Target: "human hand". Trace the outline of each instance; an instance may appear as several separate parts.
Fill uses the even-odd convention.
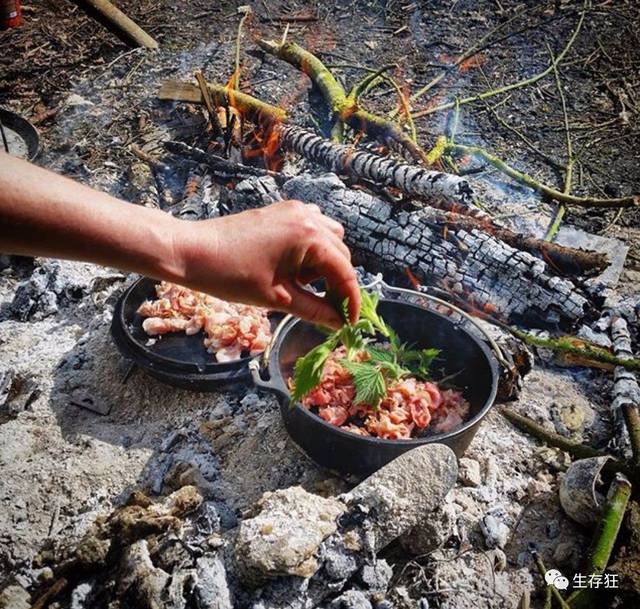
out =
[[[339,223],[322,214],[318,207],[297,201],[283,201],[269,206],[211,220],[196,222],[181,221],[173,239],[173,250],[180,276],[175,280],[186,286],[230,300],[286,311],[312,322],[335,327],[342,325],[342,319],[331,303],[300,286],[323,277],[328,287],[342,300],[348,297],[350,320],[355,323],[359,317],[360,297],[356,274],[350,262],[350,252],[343,242],[344,230]]]

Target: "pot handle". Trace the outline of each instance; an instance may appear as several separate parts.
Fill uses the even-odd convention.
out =
[[[250,361],[248,365],[254,385],[260,390],[261,390],[276,394],[281,397],[288,398],[287,392],[276,382],[264,380],[261,375],[261,368],[259,359],[256,358]]]
[[[506,360],[502,351],[495,341],[472,316],[460,308],[447,301],[427,293],[417,291],[388,285],[383,279],[379,274],[376,279],[370,283],[363,286],[366,290],[378,287],[386,291],[406,294],[426,299],[449,308],[457,313],[476,328],[484,337],[492,350],[497,360],[504,369],[508,371],[512,368],[511,364]]]

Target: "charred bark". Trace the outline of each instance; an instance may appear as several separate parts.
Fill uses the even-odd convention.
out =
[[[334,174],[316,178],[304,174],[287,181],[282,188],[282,195],[318,204],[326,214],[340,221],[345,226],[347,243],[371,268],[404,275],[408,267],[422,282],[439,285],[458,297],[473,301],[480,308],[487,306],[514,322],[523,321],[553,325],[569,325],[582,318],[589,306],[588,300],[571,282],[551,274],[545,262],[519,250],[476,228],[469,229],[453,227],[443,218],[440,211],[428,208],[411,211],[395,211],[391,205],[364,192],[347,188]],[[280,197],[279,189],[270,177],[242,181],[230,195],[237,208],[251,207],[272,202]]]

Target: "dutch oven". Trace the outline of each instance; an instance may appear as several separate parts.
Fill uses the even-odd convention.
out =
[[[353,434],[329,423],[298,403],[292,404],[287,381],[292,376],[295,361],[326,337],[311,324],[295,318],[286,318],[277,329],[269,350],[265,352],[261,365],[258,361],[250,363],[254,382],[258,388],[274,393],[279,401],[281,414],[287,431],[294,443],[313,461],[331,470],[360,477],[367,476],[405,452],[422,445],[433,443],[446,444],[461,458],[495,400],[499,376],[498,360],[477,333],[478,325],[462,311],[441,300],[409,290],[390,287],[378,280],[387,290],[414,294],[416,302],[436,301],[463,316],[460,321],[415,302],[384,298],[380,300],[378,310],[383,318],[397,333],[400,339],[418,348],[436,347],[442,351],[438,361],[438,376],[434,376],[434,380],[455,375],[455,384],[470,404],[470,416],[461,426],[447,433],[433,433],[409,440],[390,440]],[[500,360],[504,361],[495,344],[490,340]],[[266,372],[268,381],[262,377]]]
[[[143,301],[156,299],[155,287],[158,281],[145,277],[136,281],[124,292],[115,305],[111,328],[111,333],[116,345],[124,357],[158,380],[176,387],[197,391],[211,391],[234,384],[251,380],[248,364],[253,359],[247,356],[233,361],[218,363],[204,345],[204,335],[202,331],[190,336],[178,332],[165,334],[158,338],[152,338],[146,334],[142,327],[143,317],[136,312]],[[282,319],[282,315],[274,314],[271,319],[273,327]]]

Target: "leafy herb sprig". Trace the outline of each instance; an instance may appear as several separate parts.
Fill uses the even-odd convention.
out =
[[[351,375],[356,389],[355,404],[367,404],[375,409],[387,393],[388,384],[408,376],[428,379],[430,366],[439,353],[439,349],[410,349],[406,344],[401,342],[393,329],[387,325],[377,312],[379,296],[361,290],[361,308],[360,317],[355,324],[349,323],[347,300],[342,303],[342,313],[346,323],[338,330],[328,333],[325,340],[296,361],[294,372],[292,396],[293,402],[298,401],[320,384],[323,368],[332,351],[342,344],[346,349],[346,357],[339,362]],[[388,347],[380,347],[373,344],[380,339],[388,341]],[[354,360],[358,353],[365,353],[360,362]]]

